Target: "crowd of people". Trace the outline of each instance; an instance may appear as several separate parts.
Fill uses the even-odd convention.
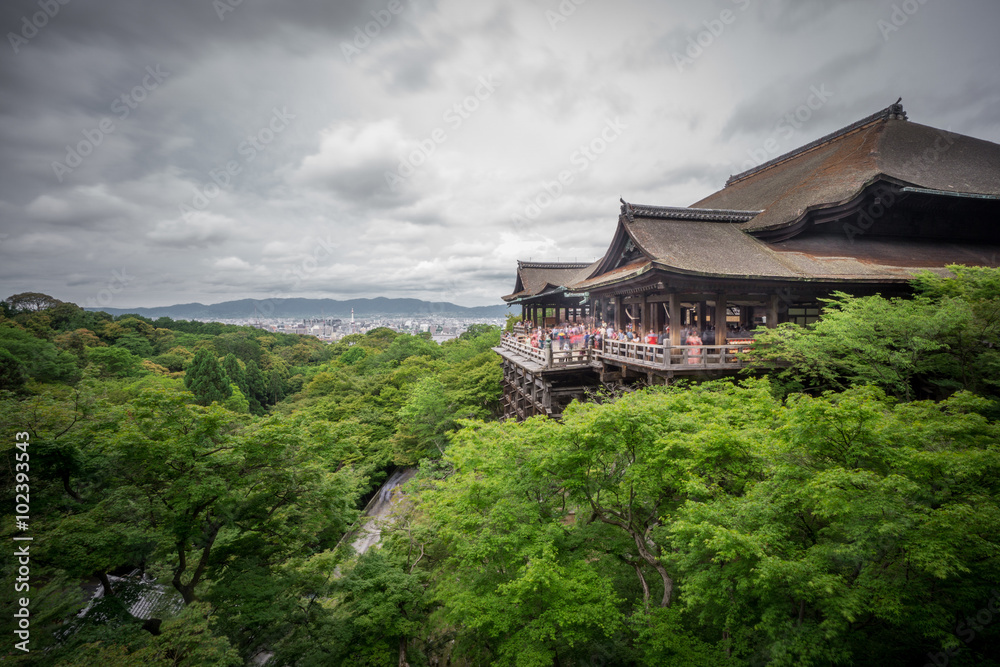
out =
[[[641,343],[652,345],[668,345],[670,341],[670,326],[658,331],[651,329],[644,331],[630,323],[623,328],[618,328],[605,322],[598,324],[589,319],[583,322],[564,322],[552,327],[539,326],[529,321],[522,322],[517,333],[505,333],[505,336],[516,338],[520,342],[537,349],[567,350],[590,349],[603,350],[605,341],[621,341]],[[686,327],[681,330],[682,345],[691,346],[702,346],[706,340],[715,343],[715,329],[700,330],[696,327]],[[752,333],[731,328],[727,332],[727,339],[731,337],[751,337]]]

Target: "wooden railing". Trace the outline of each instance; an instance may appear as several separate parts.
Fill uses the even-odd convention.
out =
[[[603,342],[603,348],[598,354],[599,358],[611,362],[631,364],[648,368],[674,370],[726,369],[741,369],[745,364],[738,359],[737,354],[747,349],[747,343],[720,345],[693,345],[671,346],[611,340]]]
[[[545,351],[541,349],[533,347],[529,344],[515,338],[504,338],[501,342],[501,347],[540,363],[545,363],[546,359]]]
[[[612,340],[603,342],[600,350],[580,346],[574,349],[567,347],[563,349],[535,348],[523,340],[507,338],[500,343],[503,348],[537,363],[546,368],[562,368],[586,366],[597,360],[657,370],[688,371],[743,368],[746,364],[737,357],[738,353],[747,351],[749,343],[745,341],[723,345],[672,346]]]
[[[506,338],[501,341],[501,347],[538,363],[547,368],[561,368],[590,365],[596,351],[578,346],[574,349],[567,347],[559,349],[557,343],[554,350],[548,347],[542,348],[535,348],[522,339],[512,338]]]

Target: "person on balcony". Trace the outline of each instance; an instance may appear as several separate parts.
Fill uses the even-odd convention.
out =
[[[688,364],[693,365],[701,364],[701,355],[702,351],[698,347],[704,344],[699,336],[697,330],[692,328],[685,342],[686,345],[691,347],[688,351]]]

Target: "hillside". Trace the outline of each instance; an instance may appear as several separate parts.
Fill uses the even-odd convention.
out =
[[[379,297],[347,300],[292,298],[270,299],[246,299],[210,304],[192,303],[150,308],[91,308],[87,310],[101,310],[115,316],[126,314],[138,314],[151,318],[168,317],[172,319],[194,319],[203,320],[251,318],[255,316],[284,318],[350,317],[353,308],[356,317],[384,316],[402,317],[431,315],[474,318],[502,318],[508,313],[505,305],[466,307],[447,302],[429,302],[417,299]]]

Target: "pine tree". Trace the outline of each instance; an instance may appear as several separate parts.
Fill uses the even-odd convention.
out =
[[[251,360],[247,362],[245,372],[245,379],[247,390],[244,392],[250,404],[250,411],[254,414],[260,415],[264,413],[264,405],[266,404],[267,392],[267,382],[264,375],[255,361]]]
[[[229,353],[224,358],[222,362],[222,368],[232,383],[236,384],[244,396],[249,396],[245,370],[235,354]]]
[[[209,405],[214,401],[222,402],[231,395],[230,380],[220,365],[213,353],[203,348],[197,352],[186,372],[184,381],[186,386],[195,396],[200,405]]]

